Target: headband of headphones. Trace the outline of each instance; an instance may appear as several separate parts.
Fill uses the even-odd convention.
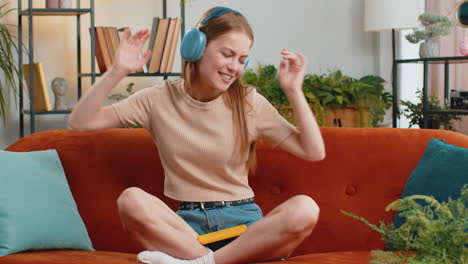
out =
[[[225,7],[220,7],[211,11],[207,17],[203,20],[201,22],[197,27],[198,29],[203,26],[206,22],[210,20],[221,16],[227,13],[231,13],[230,12],[240,15],[241,15],[239,12],[229,8]]]
[[[202,20],[196,28],[192,28],[187,32],[182,40],[180,49],[182,57],[186,60],[190,62],[194,62],[199,60],[204,54],[207,43],[207,38],[204,32],[198,29],[203,26],[207,22],[212,19],[219,17],[227,13],[234,13],[242,16],[239,12],[229,8],[225,7],[219,7],[211,11],[206,18]],[[246,68],[248,60],[247,58],[245,65]]]

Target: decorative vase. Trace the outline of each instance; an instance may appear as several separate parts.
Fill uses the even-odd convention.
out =
[[[60,0],[46,0],[46,8],[60,8]]]
[[[71,8],[71,0],[59,0],[60,2],[60,8]]]
[[[459,50],[461,54],[462,55],[464,56],[468,56],[468,39],[465,39],[460,42]]]
[[[425,58],[438,57],[439,55],[439,47],[438,43],[435,43],[431,41],[425,41],[420,44],[419,55],[421,58]]]

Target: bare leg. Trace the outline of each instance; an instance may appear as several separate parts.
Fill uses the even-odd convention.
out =
[[[161,251],[173,256],[183,259],[194,259],[208,254],[209,250],[200,244],[197,239],[198,234],[182,219],[165,204],[159,199],[138,188],[132,187],[123,192],[117,201],[119,213],[123,227],[138,243],[148,250],[153,251]]]
[[[209,263],[199,259],[210,252],[198,243],[196,232],[160,200],[136,188],[130,188],[121,195],[118,202],[120,215],[124,226],[133,237],[149,250],[154,251],[161,251],[152,263],[160,263],[164,262],[177,264],[182,263]],[[294,249],[312,232],[318,220],[319,209],[316,203],[308,196],[300,195],[288,200],[269,213],[265,218],[254,224],[243,234],[231,243],[215,252],[214,257],[215,264],[224,264],[247,263],[274,260],[289,256]],[[185,261],[181,259],[191,259],[194,261]]]
[[[215,252],[214,256],[216,264],[220,264],[247,263],[280,259],[289,256],[294,249],[308,236],[310,235],[318,220],[319,214],[319,208],[315,202],[309,196],[299,195],[288,200],[270,212],[265,218],[254,224],[243,234],[231,243]]]

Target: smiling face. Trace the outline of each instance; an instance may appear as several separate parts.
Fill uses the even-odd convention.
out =
[[[232,31],[221,35],[209,41],[202,59],[198,62],[196,78],[193,83],[194,92],[193,97],[198,100],[205,101],[211,100],[217,97],[222,93],[228,90],[232,83],[242,75],[245,63],[252,44],[252,41],[247,34],[241,31]]]

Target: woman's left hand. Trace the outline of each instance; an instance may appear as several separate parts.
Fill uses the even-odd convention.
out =
[[[283,59],[280,64],[279,71],[279,77],[278,75],[280,85],[286,95],[292,92],[302,91],[302,85],[307,64],[307,58],[301,53],[295,53],[290,51],[286,49],[282,49],[281,54]]]

